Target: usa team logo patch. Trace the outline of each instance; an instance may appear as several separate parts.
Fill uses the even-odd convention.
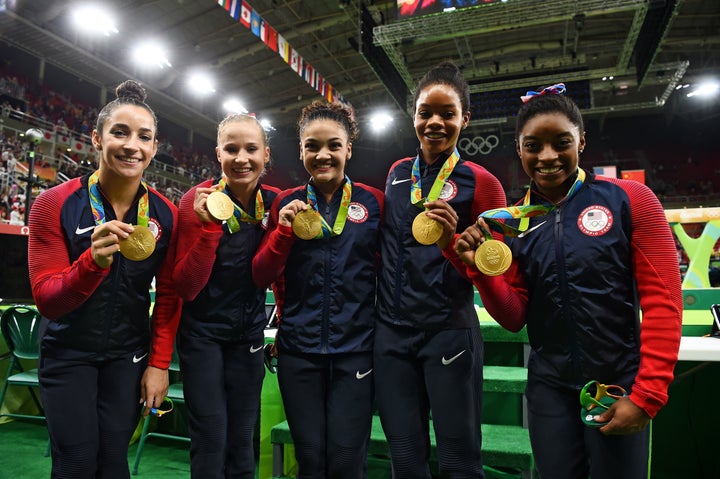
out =
[[[348,209],[347,219],[355,223],[363,223],[368,220],[369,214],[368,209],[363,205],[359,203],[355,202],[351,202]]]
[[[609,231],[613,223],[613,217],[611,211],[606,207],[598,205],[594,205],[584,209],[578,217],[577,223],[579,228],[585,235],[594,237],[603,235]]]
[[[442,189],[438,198],[443,200],[448,201],[452,200],[457,194],[458,189],[456,183],[452,180],[447,180]]]
[[[159,241],[162,236],[162,228],[160,224],[157,220],[153,218],[149,218],[148,224],[148,228],[152,233],[154,237],[156,242]]]

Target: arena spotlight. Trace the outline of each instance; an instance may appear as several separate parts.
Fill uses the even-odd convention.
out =
[[[696,96],[705,98],[709,98],[713,97],[718,94],[718,91],[720,91],[720,84],[716,81],[706,81],[701,83],[691,92],[687,93],[687,97],[692,97]]]
[[[213,79],[208,75],[202,72],[196,72],[190,74],[188,78],[188,85],[193,92],[200,95],[208,95],[213,93],[216,91]]]
[[[386,130],[389,125],[393,122],[393,118],[387,113],[383,112],[379,112],[370,117],[370,126],[372,131],[378,133]]]
[[[237,99],[233,98],[230,98],[223,103],[223,109],[228,113],[233,113],[247,114],[248,112],[247,108]]]
[[[167,57],[167,53],[165,47],[158,42],[150,40],[138,44],[134,47],[132,56],[135,63],[143,67],[152,67],[161,69],[172,66]]]
[[[112,34],[117,34],[119,31],[116,26],[115,19],[110,11],[97,5],[80,5],[75,8],[72,14],[73,23],[79,31],[85,32],[91,34],[101,34],[108,37]]]

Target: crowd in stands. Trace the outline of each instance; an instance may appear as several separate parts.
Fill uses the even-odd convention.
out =
[[[20,211],[24,216],[24,183],[18,180],[25,170],[18,168],[18,163],[26,162],[28,145],[20,139],[20,131],[5,127],[6,120],[12,119],[27,125],[40,128],[45,134],[45,141],[37,148],[36,165],[51,167],[58,174],[54,179],[38,178],[37,185],[41,190],[66,179],[81,175],[95,168],[95,155],[90,138],[98,113],[98,107],[84,102],[29,79],[20,74],[0,68],[0,123],[4,126],[0,130],[0,147],[2,151],[2,167],[0,171],[0,182],[3,200],[0,210],[0,221],[9,222],[13,211]],[[219,166],[214,156],[194,151],[191,146],[183,144],[180,140],[163,137],[161,131],[159,137],[158,154],[145,175],[148,182],[175,202],[179,202],[182,195],[189,187],[209,177],[214,177],[220,174]]]

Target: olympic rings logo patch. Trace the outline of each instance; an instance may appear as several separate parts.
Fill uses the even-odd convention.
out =
[[[584,209],[578,217],[577,222],[579,229],[586,235],[595,237],[603,235],[609,231],[613,223],[613,217],[611,211],[606,207],[598,205],[594,205]]]
[[[498,136],[491,134],[486,137],[480,136],[476,136],[471,139],[465,138],[461,138],[458,143],[458,147],[466,153],[471,156],[478,154],[487,155],[500,144]]]

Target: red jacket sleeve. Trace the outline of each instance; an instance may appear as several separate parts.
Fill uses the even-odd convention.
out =
[[[475,182],[474,198],[471,209],[471,214],[474,219],[481,213],[491,209],[502,208],[507,206],[506,196],[501,184],[498,179],[484,168],[474,163],[466,162],[465,164],[474,172],[476,181]],[[454,251],[454,244],[462,231],[457,231],[450,243],[442,252],[444,256],[456,269],[461,275],[470,281],[471,279],[467,272],[465,263],[462,262]],[[503,242],[503,237],[500,233],[492,232],[494,238]]]
[[[62,194],[70,189],[51,188],[39,196],[32,205],[29,220],[30,232],[28,246],[28,261],[30,282],[35,303],[41,314],[52,321],[78,308],[96,290],[111,268],[101,268],[93,261],[89,248],[71,265],[65,239],[61,229],[60,210],[66,197]]]
[[[152,314],[152,340],[149,365],[161,369],[168,369],[171,360],[177,329],[180,321],[182,306],[182,301],[172,280],[173,271],[177,250],[177,242],[179,234],[177,209],[170,203],[173,213],[174,219],[170,246],[160,270],[156,275],[156,296]]]
[[[674,240],[662,206],[652,191],[644,185],[631,181],[615,180],[627,193],[630,198],[633,230],[631,241],[632,258],[642,313],[640,341],[640,365],[629,399],[644,410],[650,417],[654,417],[668,399],[668,388],[673,379],[682,331],[682,317],[683,307],[680,275]]]
[[[203,223],[193,209],[196,187],[188,191],[182,198],[180,204],[178,229],[183,233],[178,237],[177,248],[177,258],[172,275],[173,280],[178,292],[184,300],[193,300],[206,285],[210,277],[215,260],[217,247],[223,234],[222,225],[215,223]]]

